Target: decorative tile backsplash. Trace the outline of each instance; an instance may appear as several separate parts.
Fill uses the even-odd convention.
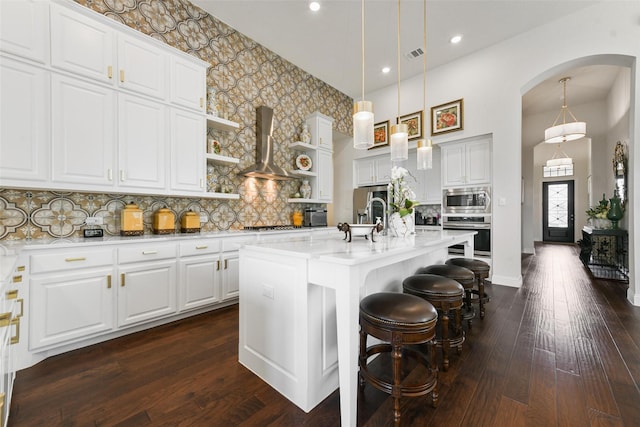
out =
[[[297,140],[304,118],[316,110],[334,119],[333,128],[345,134],[351,134],[351,119],[352,99],[253,41],[185,0],[75,0],[83,5],[210,63],[207,84],[216,88],[217,100],[222,115],[241,125],[236,132],[209,131],[210,135],[220,142],[222,155],[240,158],[240,163],[232,167],[216,167],[215,172],[208,170],[209,186],[218,186],[225,191],[241,194],[239,200],[217,200],[193,198],[104,194],[68,193],[48,191],[0,189],[0,238],[9,240],[80,236],[86,216],[100,216],[104,218],[104,229],[107,234],[119,234],[120,209],[132,200],[145,212],[145,232],[151,232],[152,213],[165,205],[174,211],[177,222],[184,211],[192,210],[206,214],[209,221],[201,225],[203,231],[238,229],[249,225],[272,224],[289,224],[294,209],[306,206],[289,204],[286,200],[299,189],[301,181],[265,181],[238,176],[237,172],[249,166],[255,159],[255,138],[256,107],[266,105],[274,109],[274,162],[286,169],[294,168],[295,151],[288,149],[288,143]]]

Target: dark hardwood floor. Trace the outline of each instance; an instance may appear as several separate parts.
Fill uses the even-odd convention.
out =
[[[640,426],[640,308],[629,305],[622,284],[591,279],[579,261],[576,246],[539,244],[536,255],[522,257],[524,285],[519,289],[495,285],[487,286],[493,300],[486,306],[485,320],[476,319],[461,355],[452,354],[450,371],[440,373],[439,406],[433,409],[428,398],[404,398],[402,426]],[[339,397],[338,390],[307,415],[237,363],[238,310],[235,306],[51,358],[17,374],[9,426],[339,426]],[[392,400],[368,385],[359,397],[359,426],[392,426]]]

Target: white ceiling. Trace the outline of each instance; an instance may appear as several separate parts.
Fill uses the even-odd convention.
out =
[[[194,4],[296,65],[353,98],[361,98],[361,0],[319,0],[322,8],[315,14],[308,9],[309,0],[191,0]],[[598,2],[589,0],[427,0],[427,68],[433,68],[492,45],[546,23],[553,17],[557,19]],[[365,84],[367,93],[397,82],[397,2],[393,0],[365,0],[366,21]],[[573,105],[600,100],[607,94],[618,71],[616,66],[582,67],[562,74],[573,76],[567,88],[569,105]],[[401,54],[423,46],[423,0],[401,0]],[[523,100],[524,115],[560,108],[562,91],[557,79],[564,76],[553,76],[527,93]],[[423,67],[422,57],[410,61],[401,55],[401,77],[405,79],[422,73]],[[463,34],[463,41],[457,45],[449,44],[449,38],[456,34]],[[381,71],[382,66],[391,66],[392,72],[384,76]]]

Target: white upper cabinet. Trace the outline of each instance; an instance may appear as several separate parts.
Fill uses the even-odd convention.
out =
[[[3,185],[10,184],[16,186],[46,182],[49,177],[49,169],[50,145],[48,108],[50,93],[49,73],[39,68],[3,57],[0,64],[0,115],[0,175]]]
[[[105,82],[114,82],[117,66],[115,59],[114,41],[115,37],[113,29],[96,21],[90,20],[84,15],[56,4],[51,4],[51,66],[89,77],[94,80]]]
[[[165,189],[166,185],[165,171],[167,167],[166,160],[166,138],[168,134],[166,106],[131,95],[120,94],[118,105],[119,112],[118,163],[119,168],[118,187],[127,188]]]
[[[166,95],[166,84],[168,64],[166,54],[145,42],[129,36],[118,35],[118,80],[120,87],[139,93],[154,97],[160,99],[165,99]],[[200,94],[204,94],[204,90]]]
[[[318,112],[314,112],[305,120],[309,126],[312,137],[311,144],[321,149],[333,150],[332,135],[332,127],[333,119]]]
[[[49,32],[49,6],[47,2],[36,0],[5,0],[0,2],[0,50],[45,64],[48,60],[49,48],[48,38]]]
[[[486,137],[476,140],[463,142],[447,143],[441,145],[442,153],[442,183],[443,187],[465,186],[491,183],[491,139]]]
[[[384,184],[389,184],[391,177],[391,162],[389,154],[385,154],[379,156],[357,159],[354,162],[354,175],[355,187],[357,187]]]
[[[205,191],[205,175],[204,144],[206,136],[206,128],[205,119],[203,115],[174,108],[171,112],[171,189],[201,193]]]
[[[332,201],[333,195],[333,167],[332,152],[323,150],[318,150],[317,155],[318,169],[316,198],[322,201],[329,203]]]
[[[177,57],[171,57],[171,99],[172,103],[188,108],[204,112],[205,108],[206,76],[205,70],[202,67]]]
[[[52,74],[52,100],[56,108],[52,109],[53,120],[52,135],[53,181],[57,183],[69,183],[80,188],[92,189],[113,186],[113,180],[115,156],[115,92],[107,87],[87,83],[74,78]]]
[[[440,204],[442,199],[441,190],[441,175],[440,148],[434,145],[432,153],[432,169],[422,170],[417,170],[416,151],[410,151],[406,168],[415,179],[415,181],[411,178],[407,179],[410,188],[415,192],[417,200],[422,204]]]

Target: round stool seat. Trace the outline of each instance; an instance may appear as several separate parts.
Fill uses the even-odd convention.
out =
[[[453,265],[463,267],[473,271],[475,273],[485,273],[488,275],[490,268],[489,264],[481,260],[468,258],[451,258],[444,263],[447,265]]]
[[[426,326],[432,326],[437,319],[437,311],[431,304],[418,297],[401,293],[387,292],[380,292],[368,296],[362,299],[360,303],[360,308],[361,314],[367,317],[370,322],[383,323],[392,327],[396,330],[405,326],[410,326],[415,327],[423,324]]]
[[[456,281],[466,289],[472,288],[475,282],[475,276],[473,271],[463,267],[452,265],[438,264],[420,268],[415,274],[430,274],[443,276]]]
[[[401,413],[400,398],[421,396],[431,393],[433,407],[437,405],[438,398],[437,387],[437,373],[434,338],[438,314],[433,305],[420,297],[403,293],[381,292],[366,296],[360,303],[359,321],[360,325],[359,374],[361,388],[367,383],[393,397],[393,405],[394,419],[399,422]],[[391,380],[384,373],[369,370],[368,359],[379,354],[384,360],[391,359]],[[407,357],[414,358],[427,369],[427,374],[408,377],[401,367]],[[367,347],[367,336],[376,337],[380,342]]]
[[[410,276],[403,281],[403,288],[405,292],[415,295],[433,297],[462,297],[464,293],[464,288],[460,283],[450,278],[432,274],[420,274],[418,275]]]
[[[436,335],[436,345],[442,348],[443,368],[447,372],[449,365],[449,349],[455,346],[460,354],[465,338],[461,323],[461,309],[463,305],[463,298],[465,291],[462,285],[453,279],[433,274],[418,274],[404,279],[403,284],[403,292],[423,298],[432,304],[438,312],[438,331]],[[449,319],[452,314],[454,322],[450,324]]]

